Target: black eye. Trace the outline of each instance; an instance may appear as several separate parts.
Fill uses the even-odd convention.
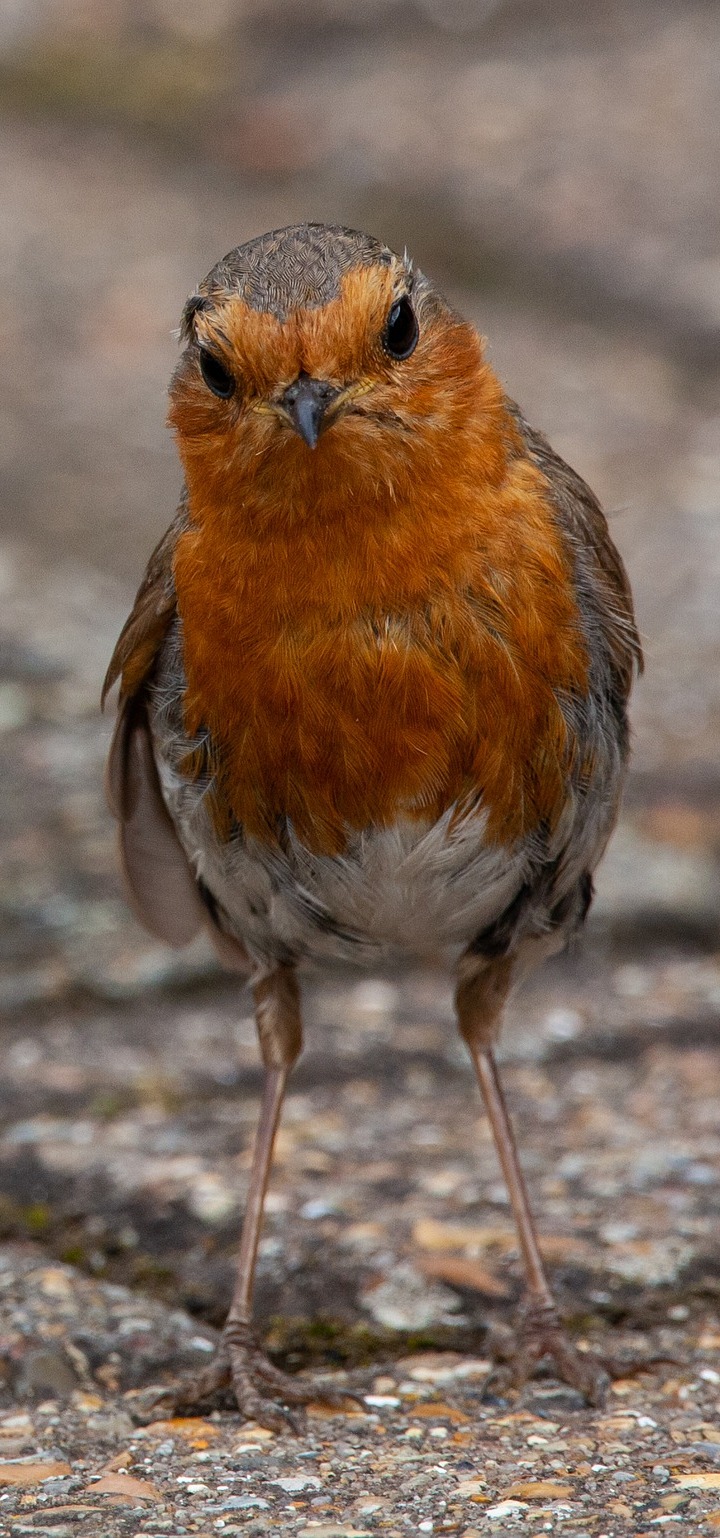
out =
[[[408,297],[402,297],[393,304],[389,314],[383,338],[383,346],[390,356],[398,360],[405,360],[412,354],[418,341],[419,331],[417,319]]]
[[[233,377],[213,354],[204,348],[200,348],[200,366],[203,379],[210,390],[216,395],[222,398],[229,398],[235,390],[235,381]]]

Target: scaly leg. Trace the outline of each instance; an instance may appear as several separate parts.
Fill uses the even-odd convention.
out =
[[[272,1430],[298,1426],[298,1419],[291,1409],[318,1400],[341,1407],[351,1395],[300,1382],[276,1368],[267,1357],[251,1325],[256,1260],[274,1144],[288,1077],[303,1045],[297,981],[293,968],[281,966],[255,985],[254,996],[259,1041],[265,1069],[264,1088],[239,1251],[236,1282],[230,1309],[215,1358],[200,1374],[184,1380],[154,1401],[151,1414],[174,1414],[197,1406],[221,1394],[226,1397],[230,1390],[244,1416]]]
[[[494,1050],[504,1004],[511,983],[511,964],[506,958],[483,964],[468,956],[463,960],[456,999],[459,1028],[469,1048],[484,1101],[517,1228],[528,1293],[518,1350],[513,1363],[517,1379],[525,1381],[536,1363],[546,1356],[552,1357],[560,1379],[581,1391],[593,1405],[602,1402],[608,1378],[598,1361],[577,1351],[563,1327],[541,1256],[527,1190],[497,1068]]]

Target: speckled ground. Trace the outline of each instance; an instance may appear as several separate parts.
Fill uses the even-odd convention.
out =
[[[555,969],[514,1005],[505,1044],[505,1075],[548,1262],[574,1336],[617,1363],[607,1405],[598,1413],[543,1376],[520,1391],[489,1375],[490,1359],[509,1340],[521,1281],[512,1224],[470,1073],[453,1036],[445,991],[437,979],[319,984],[308,989],[309,1046],[289,1097],[259,1263],[259,1318],[277,1360],[294,1369],[330,1371],[366,1398],[367,1416],[309,1414],[307,1436],[270,1437],[229,1414],[138,1429],[132,1419],[148,1386],[205,1359],[227,1299],[259,1080],[250,1022],[231,987],[200,986],[192,997],[53,1010],[44,1023],[9,1031],[0,1166],[0,1219],[8,1233],[28,1235],[5,1250],[0,1271],[0,1342],[4,1375],[0,1512],[9,1532],[103,1532],[264,1532],[480,1531],[644,1532],[680,1521],[699,1534],[720,1525],[720,1362],[720,1248],[717,1243],[720,1067],[712,1011],[720,991],[720,966],[706,958],[608,964],[601,951],[580,970]]]
[[[591,1412],[578,1406],[576,1396],[539,1381],[519,1397],[483,1392],[488,1362],[452,1351],[402,1354],[373,1369],[332,1375],[364,1393],[364,1408],[331,1417],[311,1408],[303,1436],[275,1436],[228,1414],[134,1425],[135,1394],[109,1395],[106,1386],[119,1359],[131,1355],[157,1372],[162,1353],[183,1364],[203,1353],[208,1339],[186,1318],[106,1283],[88,1281],[66,1266],[50,1265],[36,1254],[10,1249],[0,1271],[2,1337],[11,1350],[28,1329],[42,1332],[46,1393],[32,1406],[0,1411],[0,1531],[9,1535],[134,1534],[262,1534],[269,1530],[315,1538],[415,1532],[475,1535],[560,1532],[570,1536],[651,1533],[657,1528],[708,1535],[720,1527],[717,1412],[720,1375],[708,1362],[717,1358],[718,1318],[706,1303],[672,1308],[651,1337],[663,1363],[637,1377],[616,1380],[604,1410]],[[109,1355],[103,1367],[95,1359],[98,1339]]]

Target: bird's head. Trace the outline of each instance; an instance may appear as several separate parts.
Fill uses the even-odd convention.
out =
[[[363,482],[394,494],[419,474],[437,471],[447,455],[457,465],[458,436],[468,431],[494,396],[477,331],[453,311],[424,276],[373,237],[338,227],[310,224],[274,231],[233,250],[211,272],[186,303],[181,329],[186,346],[171,385],[170,421],[176,432],[192,498],[194,485],[223,498],[251,482],[276,494],[280,485],[315,496],[332,484],[351,494]]]

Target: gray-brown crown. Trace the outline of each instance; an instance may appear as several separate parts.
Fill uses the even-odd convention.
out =
[[[268,232],[234,249],[218,262],[188,301],[183,316],[183,328],[188,328],[194,314],[206,304],[236,294],[255,310],[273,312],[281,321],[294,309],[322,307],[338,295],[342,276],[354,267],[381,264],[387,266],[398,260],[390,249],[374,237],[344,227],[311,223],[291,226]]]

